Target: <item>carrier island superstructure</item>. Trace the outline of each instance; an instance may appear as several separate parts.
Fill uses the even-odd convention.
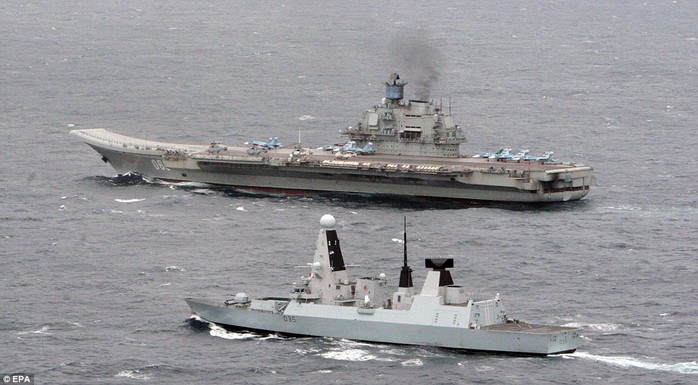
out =
[[[335,227],[336,220],[329,214],[322,217],[313,261],[308,264],[310,272],[294,283],[290,293],[284,296],[253,299],[244,292],[220,298],[185,298],[193,314],[204,320],[235,329],[296,335],[330,337],[384,343],[431,346],[457,349],[527,355],[544,355],[574,352],[578,346],[580,335],[577,328],[544,324],[532,324],[509,318],[499,294],[485,300],[472,295],[463,286],[455,285],[449,269],[454,267],[454,259],[425,259],[425,266],[429,270],[420,291],[413,284],[412,271],[407,262],[406,235],[404,262],[400,274],[399,287],[390,289],[385,273],[352,280],[348,273]]]
[[[368,194],[490,202],[556,202],[578,200],[587,195],[593,182],[593,169],[586,165],[555,162],[550,155],[535,157],[524,152],[515,154],[505,151],[482,155],[462,156],[458,148],[466,139],[461,127],[435,103],[421,100],[404,100],[405,83],[394,73],[386,84],[386,95],[379,104],[366,111],[358,124],[342,132],[349,140],[345,145],[314,148],[297,145],[285,147],[277,146],[278,141],[256,142],[238,146],[219,143],[207,145],[178,144],[147,140],[121,135],[106,129],[78,129],[71,132],[97,151],[119,174],[137,173],[148,179],[175,182],[195,182],[247,190],[286,194],[303,193],[325,193]]]

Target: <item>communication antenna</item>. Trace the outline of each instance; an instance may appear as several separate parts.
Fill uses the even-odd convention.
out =
[[[407,261],[407,246],[406,223],[406,216],[404,216],[404,229],[403,234],[404,256],[404,261],[403,266],[401,270],[400,278],[399,287],[404,288],[408,288],[413,287],[413,283],[411,274],[413,270],[408,266]]]
[[[298,129],[298,137],[297,150],[301,151],[300,150],[302,149],[301,138],[301,126],[299,122]]]
[[[403,232],[403,236],[404,254],[404,266],[407,266],[407,245],[406,226],[406,216],[404,216],[403,219],[404,220],[403,227],[404,227]]]

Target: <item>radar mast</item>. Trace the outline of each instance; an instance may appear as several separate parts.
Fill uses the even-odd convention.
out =
[[[400,288],[409,288],[413,287],[412,275],[411,274],[413,270],[408,266],[407,261],[407,246],[406,223],[406,215],[404,218],[403,244],[404,246],[404,259],[403,266],[401,270],[399,285]]]

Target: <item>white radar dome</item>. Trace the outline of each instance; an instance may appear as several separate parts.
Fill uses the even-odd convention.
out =
[[[336,223],[336,222],[335,218],[331,215],[330,214],[326,214],[321,217],[320,223],[323,228],[334,228]]]

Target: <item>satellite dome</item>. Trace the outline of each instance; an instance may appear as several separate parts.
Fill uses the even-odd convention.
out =
[[[323,228],[334,228],[336,223],[336,222],[335,218],[331,215],[330,214],[326,214],[321,217],[320,223]]]

